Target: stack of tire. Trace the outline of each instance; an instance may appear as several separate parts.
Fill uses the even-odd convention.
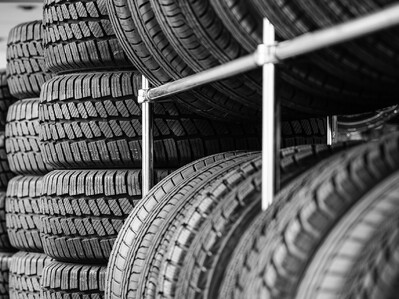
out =
[[[9,34],[7,49],[7,78],[11,94],[20,99],[10,106],[7,114],[6,133],[6,147],[7,157],[11,170],[16,176],[10,180],[7,189],[5,208],[6,208],[6,226],[11,245],[20,251],[11,257],[10,268],[10,298],[40,298],[40,280],[43,267],[51,260],[44,254],[40,234],[41,218],[39,204],[43,175],[52,169],[45,165],[41,156],[39,134],[40,127],[39,120],[39,97],[42,84],[52,76],[46,71],[43,54],[42,37],[42,24],[40,20],[21,24],[13,28]]]
[[[5,139],[5,128],[7,112],[10,105],[17,100],[11,94],[7,82],[6,70],[0,70],[0,297],[4,298],[8,298],[9,290],[9,265],[11,257],[14,254],[15,250],[11,245],[8,237],[6,225],[5,205],[6,197],[6,189],[9,181],[14,175],[10,170],[7,158]]]
[[[141,200],[142,129],[141,124],[141,108],[137,101],[137,91],[141,86],[141,75],[126,57],[114,33],[107,13],[105,0],[73,1],[45,0],[44,5],[44,55],[47,67],[55,76],[44,84],[41,94],[41,105],[40,109],[42,150],[44,163],[56,169],[44,176],[40,206],[42,215],[41,236],[45,253],[55,260],[43,269],[42,298],[100,298],[104,296],[106,264],[118,233],[128,215]],[[224,151],[260,149],[260,130],[257,126],[218,122],[196,114],[174,103],[166,103],[154,106],[154,143],[155,181],[159,181],[175,169],[201,157]]]

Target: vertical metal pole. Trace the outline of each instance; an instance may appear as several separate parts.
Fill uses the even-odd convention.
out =
[[[331,145],[337,142],[337,131],[338,127],[337,122],[337,116],[328,116],[327,119],[327,127],[326,125],[327,133],[327,145]]]
[[[276,122],[278,118],[275,113],[276,112],[275,93],[275,67],[273,63],[268,63],[263,65],[263,89],[262,126],[262,205],[262,209],[265,210],[273,201],[276,190],[277,175],[276,170],[276,158],[278,157],[276,153],[276,148],[280,148],[278,143],[279,137],[276,133]],[[275,33],[274,26],[266,19],[263,20],[263,42],[266,47],[274,45],[275,41]]]
[[[153,108],[151,103],[147,101],[142,102],[142,197],[146,196],[153,185],[153,135]],[[149,90],[149,83],[148,79],[142,76],[142,90]]]

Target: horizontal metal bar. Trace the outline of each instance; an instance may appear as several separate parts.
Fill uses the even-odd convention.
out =
[[[281,42],[277,46],[275,53],[278,60],[282,60],[314,51],[323,48],[338,44],[394,26],[399,24],[399,3],[372,14],[325,29],[319,30],[312,33],[307,33],[293,39]]]
[[[237,59],[227,63],[178,80],[148,90],[143,101],[151,101],[159,99],[185,91],[210,83],[254,69],[263,65],[264,55],[262,46],[252,54]]]
[[[254,53],[237,59],[227,63],[201,72],[145,91],[139,102],[149,101],[150,102],[176,94],[197,87],[233,76],[260,67],[267,63],[275,63],[279,61],[337,44],[394,26],[399,24],[399,3],[395,5],[364,17],[325,29],[319,30],[312,33],[307,33],[298,37],[270,46],[260,45]]]

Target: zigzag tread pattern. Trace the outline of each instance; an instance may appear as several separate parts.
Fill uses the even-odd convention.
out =
[[[10,105],[17,100],[17,99],[12,96],[8,85],[7,80],[6,70],[0,70],[0,130],[4,130],[4,129],[6,122],[7,112],[9,108]]]
[[[11,171],[7,157],[6,148],[6,143],[5,136],[4,132],[0,132],[0,191],[2,190],[6,190],[9,181],[14,175]]]
[[[40,282],[44,268],[53,260],[44,254],[39,253],[25,252],[21,251],[13,255],[10,262],[10,273],[9,284],[10,298],[21,298],[40,299]]]
[[[20,99],[38,97],[43,83],[51,78],[52,74],[46,69],[43,53],[42,38],[42,21],[34,21],[21,24],[11,29],[8,37],[7,52],[7,80],[11,94],[15,97]]]
[[[43,248],[40,236],[40,228],[42,224],[40,209],[40,196],[42,184],[42,177],[38,176],[18,176],[11,179],[7,188],[6,199],[6,224],[10,242],[12,246],[21,250],[27,250],[31,251],[42,252]]]
[[[97,299],[104,298],[104,291],[106,267],[105,265],[88,265],[80,264],[64,263],[53,261],[43,269],[41,298],[46,299],[67,299],[71,298],[92,299]]]
[[[40,149],[41,145],[39,133],[40,132],[39,113],[39,107],[40,101],[37,97],[36,99],[29,99],[21,100],[11,105],[7,115],[6,134],[6,148],[7,156],[10,166],[11,171],[18,174],[44,174],[52,170],[52,168],[44,163]]]
[[[65,261],[72,261],[97,262],[101,260],[105,262],[108,258],[117,235],[125,220],[142,196],[141,191],[141,170],[56,170],[46,175],[43,180],[42,196],[40,202],[42,216],[41,236],[45,253],[58,260]],[[156,170],[154,180],[156,184],[172,171],[166,170]]]
[[[43,154],[45,163],[58,167],[66,168],[117,167],[140,167],[142,158],[141,139],[142,130],[141,125],[141,108],[135,99],[134,91],[140,74],[133,72],[114,72],[112,73],[96,73],[59,76],[45,83],[41,99],[41,139],[43,143]],[[232,150],[255,150],[260,148],[260,133],[257,125],[243,125],[213,121],[191,113],[171,103],[155,105],[154,110],[154,159],[156,167],[167,168],[179,167],[189,162],[214,153]]]
[[[44,31],[44,54],[46,62],[48,68],[55,73],[67,71],[89,69],[108,68],[112,67],[120,69],[127,68],[133,68],[123,51],[116,37],[110,22],[106,8],[106,0],[98,0],[80,1],[72,0],[66,1],[46,0],[44,3],[44,15],[43,19]]]

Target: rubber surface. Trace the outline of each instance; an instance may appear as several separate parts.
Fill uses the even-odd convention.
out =
[[[10,298],[23,298],[40,299],[40,289],[41,291],[40,283],[44,267],[53,260],[44,254],[27,252],[20,251],[11,257],[10,266],[10,275],[9,282]]]
[[[7,80],[11,94],[15,97],[20,99],[36,97],[40,96],[41,85],[46,81],[52,77],[51,73],[47,71],[43,55],[42,36],[42,21],[34,21],[21,24],[11,29],[8,37],[7,50]]]
[[[0,132],[0,191],[5,191],[7,187],[9,180],[15,175],[11,172],[6,151],[6,140],[4,132]]]
[[[125,298],[131,296],[154,298],[158,296],[165,298],[187,298],[198,294],[211,270],[211,259],[216,258],[212,254],[219,250],[224,252],[228,257],[230,249],[221,245],[231,233],[231,221],[240,223],[241,233],[245,230],[245,223],[260,211],[260,173],[261,161],[259,155],[246,155],[219,160],[204,166],[195,172],[186,172],[190,165],[176,172],[152,189],[151,193],[135,208],[122,228],[115,245],[108,265],[106,298]],[[305,169],[317,160],[329,155],[336,150],[325,146],[302,146],[281,151],[281,173],[288,179]],[[190,246],[207,221],[212,222],[213,231],[202,232],[207,239],[207,244],[201,242],[199,247],[207,249],[206,257],[198,258],[184,259],[185,255],[195,251]],[[195,271],[191,280],[188,274],[178,276],[179,270],[192,262],[202,271]],[[175,289],[189,282],[194,291],[175,294]],[[227,195],[230,191],[238,196],[237,201],[228,201]],[[219,202],[225,207],[224,213],[213,212]],[[253,213],[244,221],[239,218],[249,210]],[[236,188],[242,180],[248,182],[240,191]],[[201,282],[201,286],[194,285],[197,277]],[[218,270],[223,269],[223,263],[219,263]],[[214,249],[210,249],[212,242],[216,242]],[[177,176],[180,180],[174,181],[173,176]],[[163,280],[166,274],[171,279]],[[176,237],[181,232],[181,239]],[[215,277],[208,277],[216,282]],[[185,174],[182,178],[179,171]],[[251,182],[258,187],[252,187]],[[215,193],[211,192],[213,185]]]
[[[44,176],[40,204],[40,208],[42,225],[40,229],[44,252],[57,260],[88,263],[107,262],[115,239],[126,218],[141,199],[141,170],[56,170]],[[155,184],[166,176],[172,171],[164,170],[156,170],[154,176]]]
[[[44,85],[41,100],[41,138],[43,142],[42,152],[45,163],[57,168],[100,168],[141,167],[142,160],[141,135],[141,106],[137,104],[135,90],[141,75],[135,72],[110,72],[108,73],[86,73],[54,77]],[[159,168],[177,168],[194,160],[214,153],[232,150],[254,150],[260,148],[260,136],[259,125],[243,124],[229,124],[213,121],[196,115],[171,103],[160,103],[154,106],[154,165]]]
[[[17,99],[12,96],[11,96],[7,81],[7,77],[6,72],[5,70],[0,70],[0,130],[4,130],[4,129],[6,122],[7,112],[10,105],[17,100]]]
[[[4,252],[0,252],[0,298],[5,299],[10,298],[9,295],[9,268],[11,257],[14,253]]]
[[[133,67],[125,55],[117,39],[110,23],[104,0],[79,1],[75,0],[60,1],[56,0],[46,0],[44,3],[43,25],[44,29],[43,37],[44,55],[47,67],[54,73],[101,69],[107,69],[114,68],[119,69],[128,68],[132,69]]]
[[[6,211],[5,207],[6,203],[6,193],[4,192],[0,192],[0,252],[9,251],[11,252],[15,250],[11,245],[10,242],[8,235],[6,223]]]
[[[57,299],[61,298],[66,299],[70,298],[93,299],[97,299],[104,298],[104,284],[106,267],[104,266],[64,263],[53,261],[43,269],[41,299]]]
[[[43,252],[43,248],[40,236],[40,229],[42,224],[41,220],[42,216],[40,212],[40,199],[42,184],[42,177],[38,176],[15,176],[8,184],[6,196],[6,225],[11,245],[18,249],[39,252]]]
[[[52,167],[46,165],[43,161],[40,146],[41,148],[41,143],[39,134],[40,130],[39,117],[39,108],[40,100],[37,98],[33,99],[25,99],[17,102],[10,106],[7,116],[6,133],[6,148],[7,156],[11,171],[18,174],[44,174],[52,170]]]
[[[399,164],[397,157],[399,135],[395,133],[384,137],[377,141],[362,145],[338,155],[319,164],[288,185],[276,198],[274,203],[268,210],[257,217],[242,237],[226,270],[227,275],[220,289],[219,298],[260,298],[260,296],[268,296],[272,298],[293,298],[306,268],[315,256],[316,251],[330,235],[331,231],[348,211],[356,208],[355,204],[362,201],[363,197],[378,184],[397,171]]]

